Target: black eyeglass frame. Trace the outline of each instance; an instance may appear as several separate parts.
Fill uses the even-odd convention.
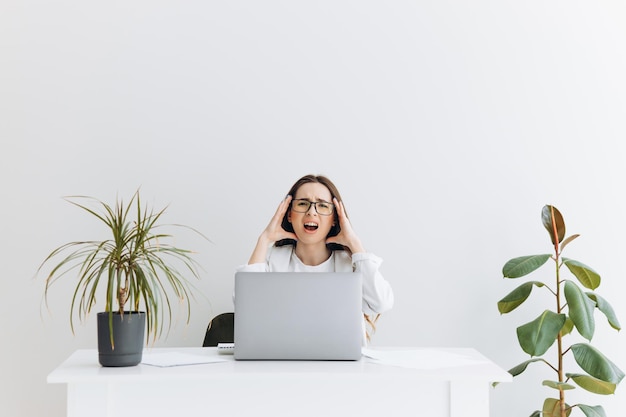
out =
[[[316,213],[322,216],[329,216],[334,214],[335,208],[335,204],[325,201],[311,201],[307,199],[295,199],[291,201],[291,207],[293,211],[300,213],[305,213],[309,211],[312,205],[314,206]],[[329,205],[331,210],[329,214],[320,213],[317,208],[317,204],[321,203]],[[305,211],[301,211],[296,209],[294,203],[302,201],[309,203]]]

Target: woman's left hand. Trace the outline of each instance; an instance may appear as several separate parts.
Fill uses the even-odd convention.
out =
[[[338,215],[340,230],[338,235],[330,237],[326,240],[326,243],[333,243],[342,245],[348,247],[352,253],[356,253],[365,252],[360,240],[352,228],[351,224],[345,212],[345,209],[342,202],[339,201],[335,198],[333,198],[333,202]]]

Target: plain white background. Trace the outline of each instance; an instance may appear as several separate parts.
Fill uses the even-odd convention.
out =
[[[181,234],[175,243],[196,250],[205,269],[189,325],[179,313],[170,334],[158,346],[200,346],[210,317],[230,309],[234,267],[247,261],[257,237],[294,181],[305,173],[326,174],[339,186],[354,227],[369,250],[384,258],[383,272],[396,292],[396,307],[381,318],[374,345],[473,347],[506,369],[528,358],[518,346],[514,329],[552,306],[545,291],[536,291],[519,311],[500,317],[495,303],[520,283],[502,279],[501,268],[509,258],[551,251],[539,214],[545,203],[561,209],[570,233],[581,233],[565,254],[595,268],[604,280],[597,292],[611,302],[622,322],[626,323],[624,259],[624,189],[626,146],[626,9],[620,1],[458,1],[156,1],[4,0],[0,6],[0,219],[2,365],[0,394],[3,416],[64,416],[65,387],[46,384],[46,375],[77,348],[95,348],[94,317],[71,333],[68,319],[71,279],[53,288],[48,309],[41,305],[44,277],[34,274],[48,251],[70,240],[101,238],[102,230],[93,220],[60,198],[65,195],[86,194],[112,202],[117,195],[127,198],[140,186],[144,200],[158,207],[169,205],[166,220],[191,225],[207,235],[212,243]],[[554,392],[539,383],[555,376],[538,365],[509,384],[498,385],[491,393],[492,416],[527,416]],[[626,370],[623,334],[613,331],[599,314],[593,344]],[[626,399],[620,386],[615,396],[587,396],[580,389],[567,394],[570,403],[602,404],[612,417],[626,409]],[[552,279],[552,269],[546,266],[533,279]]]

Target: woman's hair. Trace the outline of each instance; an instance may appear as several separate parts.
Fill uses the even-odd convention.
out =
[[[335,198],[339,201],[342,201],[339,191],[332,181],[326,177],[321,175],[313,175],[309,174],[302,177],[296,181],[287,194],[294,197],[299,188],[303,185],[309,183],[318,183],[323,185],[331,192],[331,203],[333,198]],[[340,230],[339,220],[336,207],[333,212],[334,224],[328,233],[327,237],[335,236],[339,234]],[[294,233],[293,227],[288,220],[289,209],[291,211],[291,204],[282,220],[281,224],[284,230]],[[275,243],[275,246],[296,245],[296,241],[292,239],[283,239]],[[340,244],[327,244],[327,247],[331,250],[345,250],[346,248]]]
[[[372,335],[376,330],[376,323],[380,317],[380,313],[377,313],[373,318],[371,317],[367,314],[363,313],[364,318],[366,323],[368,324],[371,329]],[[366,330],[366,338],[368,343],[371,339],[371,335],[370,332]]]

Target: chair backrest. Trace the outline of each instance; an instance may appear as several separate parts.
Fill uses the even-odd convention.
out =
[[[207,347],[216,346],[220,343],[234,343],[234,312],[225,312],[227,313],[222,313],[216,316],[209,322],[202,347]]]

